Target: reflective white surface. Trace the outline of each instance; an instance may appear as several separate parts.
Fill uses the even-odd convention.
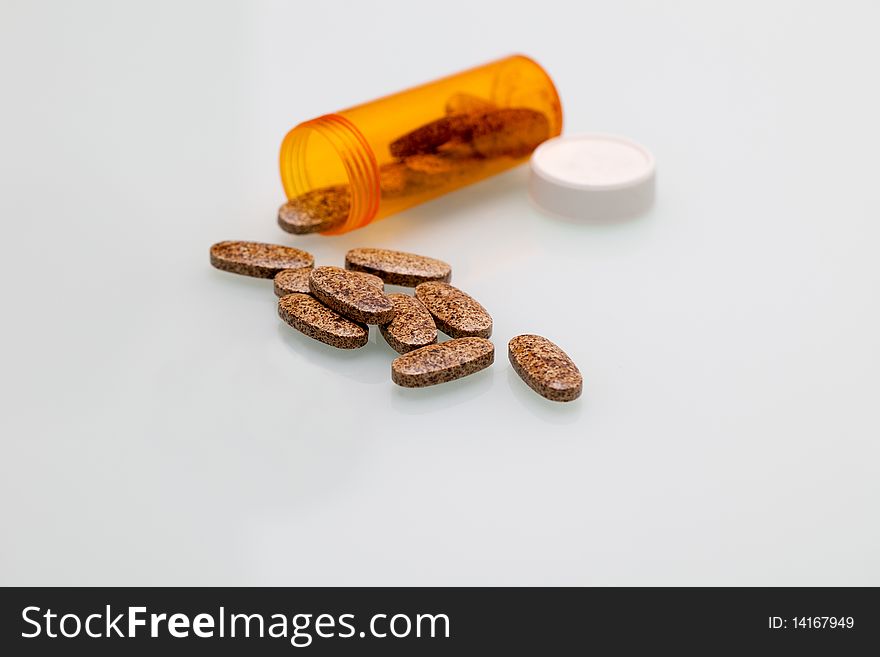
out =
[[[874,3],[570,3],[377,3],[3,3],[0,9],[2,285],[0,457],[0,584],[880,584],[880,413],[880,273],[876,154],[880,148],[876,76],[878,8]],[[598,131],[628,135],[652,149],[659,167],[658,203],[648,215],[626,222],[584,224],[543,215],[527,201],[525,167],[342,237],[293,238],[274,225],[282,194],[275,161],[282,136],[296,122],[513,52],[530,53],[553,75],[563,99],[567,132]],[[379,246],[424,253],[451,261],[455,280],[495,316],[496,366],[484,373],[435,389],[403,390],[388,380],[392,352],[375,333],[362,351],[338,352],[299,335],[277,319],[271,281],[239,278],[208,266],[209,244],[226,239],[277,241],[311,250],[321,264],[340,264],[348,247]],[[543,401],[517,380],[506,360],[506,340],[524,331],[546,335],[566,349],[585,373],[585,396],[569,406]]]

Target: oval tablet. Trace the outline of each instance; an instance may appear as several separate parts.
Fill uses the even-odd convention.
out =
[[[406,252],[374,248],[356,248],[347,252],[345,259],[345,269],[370,273],[382,278],[386,283],[409,287],[414,287],[426,281],[439,281],[448,282],[451,277],[451,266],[440,260]]]
[[[310,294],[309,279],[311,272],[311,268],[305,268],[301,269],[295,269],[284,270],[275,275],[274,281],[274,290],[276,295],[280,297],[287,294],[298,293]],[[354,275],[359,276],[364,280],[369,283],[384,291],[384,281],[374,275],[358,272],[350,272]]]
[[[405,353],[435,343],[437,339],[437,331],[433,318],[421,302],[414,297],[404,294],[395,293],[387,296],[392,300],[395,310],[395,316],[391,322],[380,326],[380,331],[389,346],[399,353]]]
[[[484,113],[474,128],[470,145],[477,155],[488,158],[501,157],[510,157],[517,158],[526,156],[550,136],[550,126],[548,118],[541,112],[525,108],[505,108],[492,112]]]
[[[262,278],[271,278],[284,269],[312,268],[315,260],[311,254],[295,248],[258,242],[236,241],[225,241],[213,245],[210,250],[210,263],[217,269],[243,275]]]
[[[394,316],[394,304],[374,283],[362,276],[340,268],[324,266],[312,270],[309,280],[310,290],[317,299],[333,310],[349,318],[368,324],[383,324],[391,321]]]
[[[396,158],[402,158],[417,154],[436,152],[438,148],[450,141],[466,141],[471,133],[477,119],[471,114],[451,114],[418,127],[393,141],[389,145],[390,154]]]
[[[278,305],[278,314],[286,323],[308,336],[323,343],[342,349],[352,349],[362,347],[367,343],[369,334],[366,326],[348,319],[331,310],[309,295],[300,293],[294,293],[280,297]]]
[[[351,195],[348,186],[342,185],[337,185],[311,190],[290,200],[280,207],[278,214],[278,224],[285,231],[296,234],[306,234],[328,230],[344,222],[348,216],[351,203]]]
[[[492,331],[492,319],[486,309],[468,294],[446,283],[438,282],[427,282],[417,286],[415,292],[417,297],[429,311],[435,321],[437,328],[453,338],[468,337],[477,337],[488,338]]]
[[[400,356],[392,362],[392,382],[404,387],[424,387],[447,382],[464,377],[484,369],[494,362],[494,347],[490,341],[482,338],[467,337],[452,340],[439,344],[429,345]]]
[[[349,274],[360,278],[365,282],[372,285],[376,286],[379,290],[384,292],[385,284],[383,280],[377,276],[368,273],[362,272],[350,271]]]
[[[571,401],[579,397],[582,391],[582,376],[575,364],[565,352],[551,341],[541,336],[527,334],[514,337],[509,343],[509,359],[514,369],[524,382],[543,397],[555,401]]]
[[[301,269],[289,269],[283,270],[274,276],[274,291],[276,295],[280,297],[289,294],[298,293],[309,294],[310,290],[308,282],[311,268],[303,268]]]

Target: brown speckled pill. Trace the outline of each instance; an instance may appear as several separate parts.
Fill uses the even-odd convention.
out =
[[[473,113],[452,114],[424,125],[402,136],[390,144],[391,155],[398,158],[407,158],[414,155],[440,153],[463,157],[476,155],[487,158],[506,157],[524,157],[550,136],[549,119],[540,112],[527,108],[514,107],[482,111]]]
[[[582,377],[576,365],[564,351],[548,339],[537,335],[526,334],[517,336],[510,340],[508,347],[510,361],[514,369],[526,384],[542,396],[553,401],[571,401],[579,397],[582,391]]]
[[[410,188],[411,186],[406,165],[401,162],[391,162],[379,166],[380,190],[381,198],[398,198],[411,192]]]
[[[404,161],[388,163],[380,166],[380,192],[383,199],[391,199],[414,195],[419,195],[435,191],[446,186],[451,186],[464,179],[478,174],[479,170],[486,166],[486,159],[481,156],[470,156],[472,150],[459,155],[452,156],[432,154],[424,154],[409,156]]]
[[[387,343],[396,351],[401,354],[435,343],[437,339],[437,331],[433,318],[421,302],[410,295],[394,293],[387,296],[392,300],[396,311],[394,318],[390,323],[380,326],[380,331]]]
[[[274,279],[274,291],[278,297],[293,293],[297,293],[312,294],[309,285],[310,268],[293,270],[284,270],[278,273]],[[351,272],[353,275],[361,277],[363,280],[375,286],[384,292],[384,281],[378,277],[366,273],[358,272]]]
[[[213,245],[210,250],[210,263],[217,269],[243,275],[261,278],[273,278],[280,270],[289,269],[311,268],[315,262],[313,256],[305,251],[290,247],[256,242],[238,241],[225,241]]]
[[[455,170],[457,163],[455,160],[440,155],[432,154],[421,154],[408,157],[403,161],[410,171],[431,175],[435,175],[446,174]]]
[[[471,145],[477,155],[488,158],[499,157],[525,157],[550,136],[550,122],[543,113],[525,108],[506,108],[484,114],[473,130]]]
[[[343,317],[307,294],[293,293],[280,298],[278,304],[278,315],[288,324],[311,338],[340,349],[352,349],[361,347],[368,343],[369,332],[366,326]]]
[[[395,312],[393,302],[371,281],[350,271],[336,267],[318,267],[312,271],[309,280],[310,292],[320,301],[333,310],[351,319],[368,324],[382,324],[392,321]]]
[[[351,203],[351,195],[348,185],[337,185],[312,190],[290,200],[279,209],[278,218],[278,224],[283,230],[296,234],[304,234],[325,231],[339,225],[347,219]]]
[[[365,282],[375,286],[380,290],[384,292],[384,281],[380,277],[364,272],[349,271],[350,274],[361,279]]]
[[[464,377],[484,369],[494,362],[494,347],[491,342],[483,338],[467,337],[447,341],[443,343],[426,346],[400,356],[392,362],[392,381],[402,387],[423,387],[443,383]]]
[[[299,293],[309,294],[310,290],[308,282],[311,268],[305,268],[301,269],[285,269],[274,276],[274,290],[276,295],[280,297],[288,294]]]
[[[421,301],[431,314],[439,330],[454,338],[473,336],[487,338],[492,334],[492,319],[486,309],[468,294],[448,284],[440,282],[427,282],[417,286],[415,290],[416,297]]]
[[[345,259],[345,269],[374,274],[388,283],[402,286],[413,287],[428,281],[439,281],[448,282],[451,277],[451,266],[440,260],[405,252],[374,248],[356,248],[347,252]]]
[[[452,114],[423,125],[391,142],[389,148],[391,155],[397,158],[402,158],[417,154],[434,152],[442,145],[452,140],[465,139],[471,132],[476,119],[471,114]]]

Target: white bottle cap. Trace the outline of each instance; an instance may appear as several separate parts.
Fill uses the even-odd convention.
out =
[[[586,133],[579,135],[556,137],[541,144],[531,155],[529,190],[533,201],[542,208],[563,216],[586,220],[621,218],[636,215],[648,209],[653,203],[655,183],[655,159],[649,151],[639,144],[623,137],[597,133]]]

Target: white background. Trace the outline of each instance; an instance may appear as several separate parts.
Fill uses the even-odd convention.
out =
[[[880,280],[878,4],[870,2],[450,2],[435,3],[3,2],[0,17],[0,196],[2,285],[0,459],[0,581],[4,584],[578,584],[880,585],[880,410]],[[532,55],[553,75],[563,100],[567,133],[590,130],[622,133],[647,145],[658,156],[658,202],[650,214],[629,222],[580,224],[544,216],[527,201],[525,167],[342,237],[295,238],[277,229],[274,213],[283,200],[276,160],[281,138],[297,122],[517,51]],[[393,353],[374,332],[366,349],[345,353],[308,340],[278,320],[270,281],[237,277],[209,267],[208,247],[225,238],[273,241],[306,248],[323,264],[340,264],[348,247],[381,246],[424,253],[452,262],[455,282],[474,294],[495,316],[496,365],[487,372],[435,389],[400,390],[388,378]],[[582,400],[564,406],[539,399],[513,375],[505,357],[508,338],[523,331],[544,334],[565,348],[586,375]]]

